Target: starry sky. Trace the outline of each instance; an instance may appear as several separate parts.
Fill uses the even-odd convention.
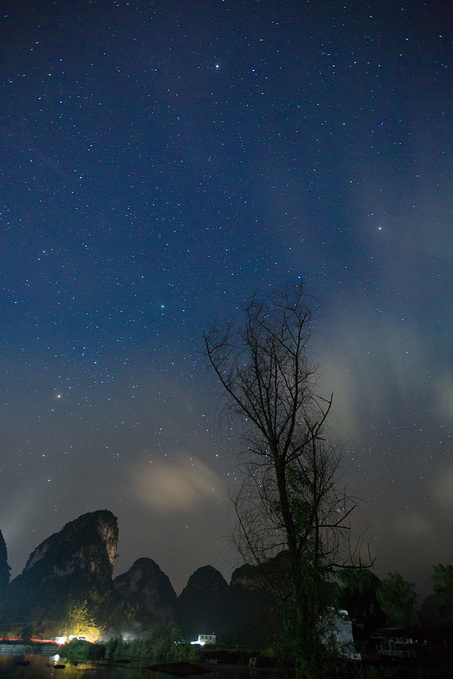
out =
[[[257,289],[266,294],[302,277],[318,311],[311,350],[320,364],[321,389],[335,394],[331,428],[344,450],[345,474],[368,527],[367,537],[380,577],[396,569],[427,593],[432,562],[453,563],[453,422],[452,43],[453,9],[449,0],[343,0],[117,0],[4,0],[0,17],[0,272],[1,290],[0,527],[6,540],[13,577],[21,571],[30,552],[44,539],[84,512],[108,508],[119,518],[118,575],[142,555],[155,559],[179,592],[195,568],[211,563],[227,577],[238,563],[229,540],[233,518],[229,495],[234,485],[237,445],[229,423],[219,417],[219,389],[203,355],[202,331],[215,319],[234,316]]]

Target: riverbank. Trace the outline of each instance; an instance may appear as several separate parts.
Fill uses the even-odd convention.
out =
[[[116,662],[80,662],[76,664],[72,664],[61,658],[57,660],[58,668],[49,657],[31,654],[22,657],[14,656],[0,656],[0,679],[54,679],[79,679],[83,676],[88,676],[92,679],[166,679],[172,679],[172,675],[166,674],[149,669],[148,663],[143,659],[132,660],[126,663]],[[241,667],[215,667],[205,675],[210,679],[285,679],[286,675],[281,671]],[[196,679],[196,675],[189,675]]]

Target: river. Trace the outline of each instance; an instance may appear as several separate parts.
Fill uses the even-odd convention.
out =
[[[58,664],[65,667],[55,667],[53,658],[37,655],[20,656],[4,655],[0,657],[0,679],[139,679],[174,679],[171,675],[153,671],[145,668],[149,661],[141,660],[132,661],[128,663],[87,663],[79,662],[76,666],[62,660],[58,660]],[[216,667],[214,671],[202,676],[208,679],[284,679],[287,675],[275,670],[264,670],[253,668]]]

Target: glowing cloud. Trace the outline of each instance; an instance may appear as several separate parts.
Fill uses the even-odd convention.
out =
[[[221,480],[213,471],[199,460],[193,457],[189,459],[181,457],[171,462],[161,461],[139,465],[131,475],[132,481],[136,495],[143,504],[148,505],[161,512],[187,512],[199,508],[203,503],[223,501],[227,496]]]

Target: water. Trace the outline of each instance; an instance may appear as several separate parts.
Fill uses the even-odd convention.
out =
[[[97,666],[89,663],[81,663],[74,665],[58,659],[59,664],[64,664],[64,668],[54,668],[52,658],[36,655],[29,655],[24,657],[12,656],[0,656],[0,679],[59,679],[89,679],[138,679],[145,676],[151,679],[163,679],[163,675],[151,672],[143,669],[143,664],[130,663],[127,667],[104,665]],[[22,661],[29,661],[28,665],[18,665]]]
[[[74,666],[63,660],[58,660],[58,663],[65,664],[64,668],[57,668],[53,666],[54,659],[38,655],[18,656],[0,656],[0,679],[174,679],[171,675],[152,671],[144,668],[150,661],[138,660],[122,665],[113,665],[106,663],[80,663]],[[273,670],[262,670],[254,668],[242,668],[220,667],[210,674],[200,675],[206,679],[284,679],[286,674]],[[30,663],[25,666],[16,664],[24,660]]]

